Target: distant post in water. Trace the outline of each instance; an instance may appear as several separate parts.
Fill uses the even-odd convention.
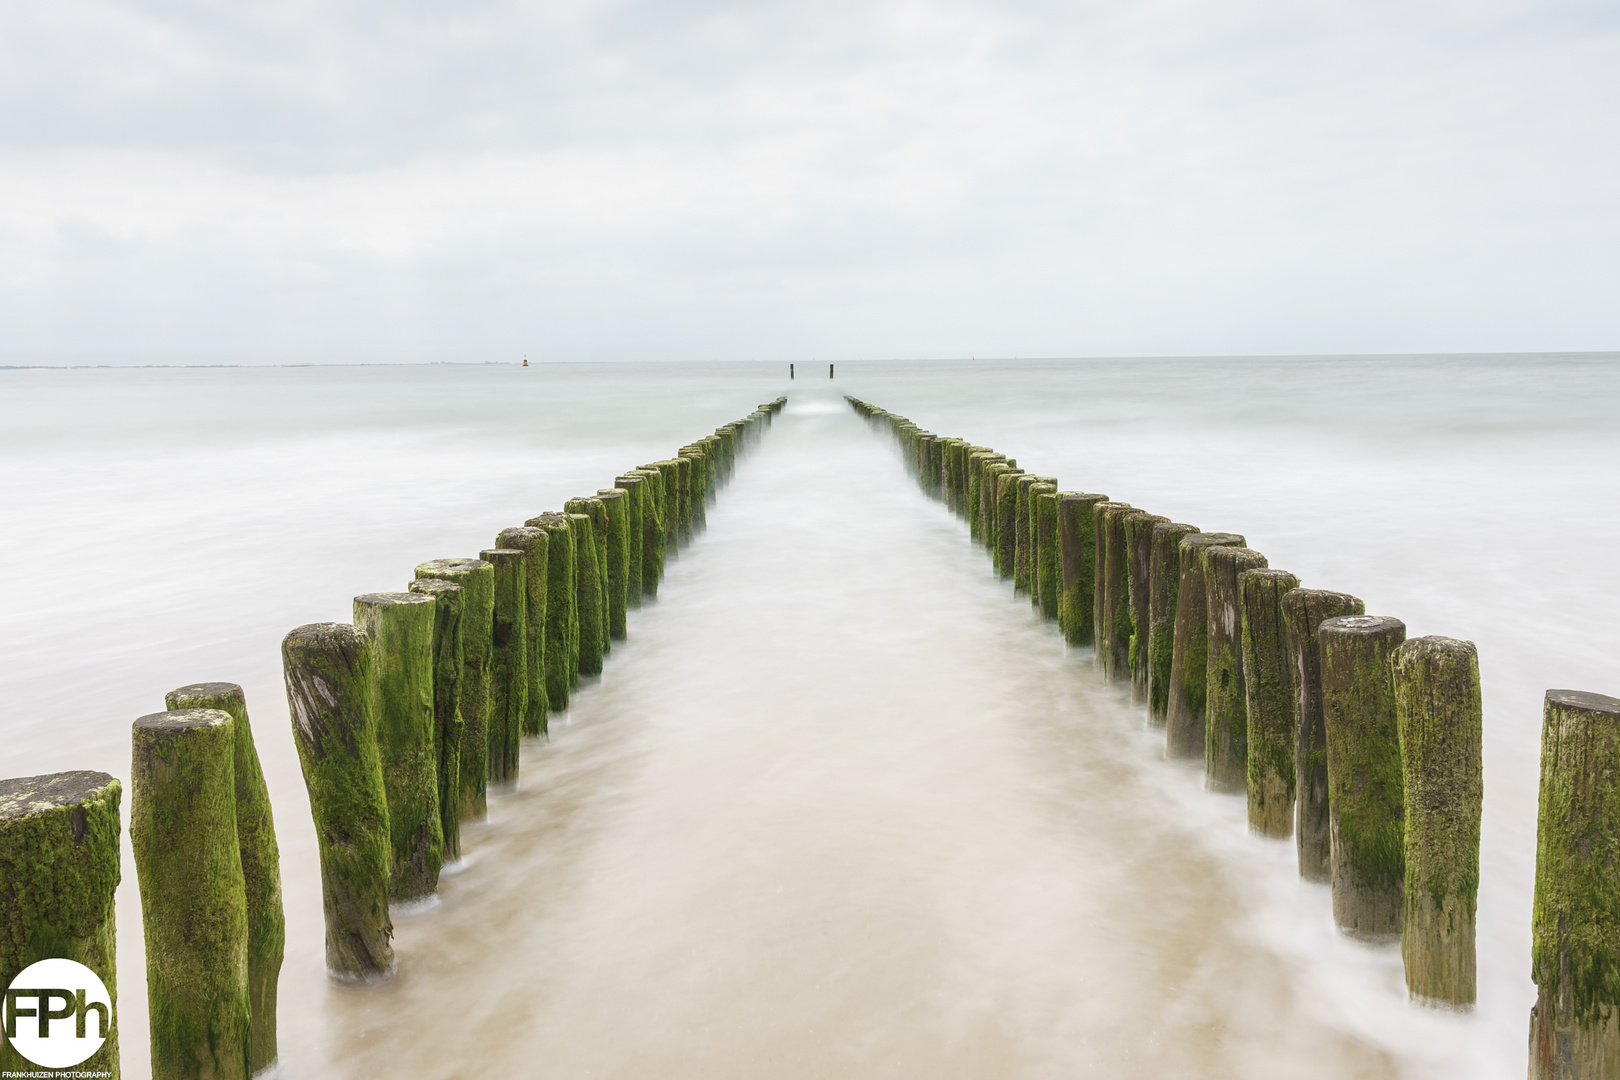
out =
[[[1241,649],[1247,724],[1247,796],[1249,829],[1260,835],[1283,839],[1293,834],[1296,742],[1292,660],[1288,646],[1282,606],[1283,598],[1298,586],[1298,577],[1286,571],[1260,568],[1242,571],[1238,581],[1241,615]]]
[[[1149,542],[1149,595],[1147,641],[1147,695],[1150,724],[1163,725],[1167,722],[1170,678],[1173,654],[1175,616],[1180,580],[1179,542],[1183,537],[1200,532],[1197,527],[1176,522],[1159,522],[1153,526]]]
[[[1206,781],[1211,790],[1232,793],[1242,793],[1246,787],[1248,720],[1243,678],[1239,575],[1247,570],[1267,567],[1265,556],[1245,547],[1216,545],[1201,551],[1205,574],[1207,629]]]
[[[1406,641],[1396,652],[1392,666],[1402,761],[1405,805],[1405,871],[1402,952],[1408,989],[1415,1000],[1457,1007],[1473,1005],[1476,994],[1475,918],[1479,875],[1480,824],[1482,807],[1482,713],[1477,655],[1472,643],[1443,637],[1425,637]]]
[[[461,625],[464,597],[464,588],[452,582],[438,579],[418,579],[410,583],[408,590],[435,598],[435,622],[433,640],[433,681],[435,725],[436,773],[444,863],[452,863],[460,858],[459,830],[460,814],[460,748],[463,726],[460,704],[461,688],[465,665]]]
[[[1158,525],[1169,522],[1165,517],[1139,511],[1123,516],[1126,570],[1125,589],[1126,605],[1130,611],[1131,631],[1128,643],[1128,668],[1132,683],[1132,702],[1144,705],[1148,700],[1149,643],[1151,611],[1151,562],[1153,529]]]
[[[1205,755],[1206,731],[1208,628],[1203,550],[1212,546],[1243,546],[1245,539],[1238,533],[1193,533],[1182,538],[1178,544],[1179,574],[1174,621],[1170,675],[1167,691],[1166,756],[1172,758],[1201,758]]]
[[[1057,495],[1061,586],[1058,604],[1058,618],[1066,643],[1076,646],[1093,645],[1095,638],[1094,607],[1095,569],[1095,504],[1109,502],[1107,495],[1060,491]]]
[[[113,900],[120,878],[120,782],[108,774],[85,770],[0,780],[0,908],[7,929],[0,936],[0,987],[9,987],[22,970],[41,959],[60,957],[83,964],[98,976],[109,992],[112,1016],[99,1015],[108,1010],[86,1009],[86,1034],[105,1034],[105,1043],[78,1068],[120,1076],[117,1024],[116,927]],[[0,1070],[29,1073],[37,1070],[8,1041],[0,1044]]]
[[[488,748],[491,695],[495,583],[494,567],[480,559],[437,559],[416,566],[415,578],[445,580],[463,586],[461,621],[462,647],[464,664],[458,704],[463,723],[458,751],[460,778],[459,816],[461,821],[483,820],[487,814]]]
[[[270,801],[253,738],[243,690],[235,683],[216,682],[187,685],[167,693],[164,705],[170,712],[191,709],[217,709],[231,715],[234,724],[233,763],[237,839],[244,880],[247,922],[247,972],[252,1020],[252,1073],[256,1074],[272,1066],[278,1058],[276,1017],[278,979],[284,956],[285,932],[278,849]]]
[[[131,840],[139,877],[146,958],[152,1076],[157,1080],[203,1077],[245,1080],[251,1075],[252,1029],[247,969],[247,910],[235,820],[234,723],[229,713],[213,709],[191,709],[145,715],[135,722],[132,734]]]
[[[308,794],[319,848],[326,933],[326,961],[329,974],[342,981],[368,982],[391,976],[395,967],[388,890],[392,863],[388,810],[376,737],[369,639],[351,624],[327,623],[297,627],[283,639],[282,655],[293,730]]]
[[[491,783],[516,784],[519,771],[520,741],[527,703],[526,576],[522,551],[495,547],[481,551],[480,558],[494,567],[494,614],[491,661],[490,717],[488,735],[488,776]]]
[[[834,378],[834,365],[830,363],[829,366],[829,378],[830,380]]]
[[[1530,1017],[1530,1080],[1595,1080],[1620,1075],[1620,891],[1620,790],[1613,781],[1620,768],[1620,700],[1597,694],[1557,689],[1546,692],[1542,734],[1538,829],[1532,933],[1532,975],[1538,995]]]
[[[546,674],[547,630],[547,612],[549,593],[549,531],[543,527],[526,525],[501,530],[496,537],[495,547],[518,550],[523,553],[525,589],[525,630],[527,690],[521,733],[525,736],[545,735],[548,729],[549,695]]]
[[[1326,724],[1334,920],[1342,930],[1362,938],[1382,938],[1401,933],[1404,904],[1404,795],[1391,663],[1406,634],[1402,621],[1388,617],[1352,616],[1326,620],[1319,628],[1323,711]]]

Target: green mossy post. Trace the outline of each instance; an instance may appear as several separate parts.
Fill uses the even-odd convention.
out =
[[[1247,801],[1249,830],[1265,837],[1288,838],[1293,832],[1296,773],[1295,750],[1294,672],[1283,612],[1283,598],[1298,587],[1298,578],[1289,572],[1272,569],[1248,569],[1240,574],[1238,582],[1240,608],[1242,665],[1247,723]]]
[[[962,456],[961,452],[967,444],[961,438],[947,437],[942,442],[942,498],[947,508],[954,513],[959,512],[960,499],[959,490],[961,475]]]
[[[678,456],[672,459],[676,465],[677,489],[677,509],[676,514],[678,546],[685,547],[692,541],[694,523],[692,506],[694,501],[693,474],[692,461],[688,458]]]
[[[1068,645],[1081,646],[1095,644],[1095,576],[1096,554],[1094,506],[1110,501],[1105,494],[1070,492],[1060,492],[1058,496],[1058,517],[1061,588],[1058,603],[1059,624]]]
[[[229,713],[215,709],[189,709],[145,715],[134,722],[132,734],[131,811],[130,837],[138,873],[145,944],[152,1076],[156,1080],[246,1080],[251,1076],[252,1028],[247,968],[247,910],[235,815],[234,722]]]
[[[433,673],[436,773],[444,863],[451,863],[460,859],[460,749],[464,724],[460,707],[461,687],[465,672],[462,626],[465,589],[450,581],[427,578],[411,581],[409,590],[435,598],[435,613],[433,637]]]
[[[1545,693],[1532,936],[1532,975],[1538,995],[1530,1017],[1530,1080],[1606,1080],[1620,1075],[1620,784],[1620,700],[1599,694],[1554,689]]]
[[[120,782],[104,772],[72,771],[0,780],[0,987],[8,987],[22,970],[40,960],[57,957],[74,960],[93,970],[109,991],[113,1008],[103,1046],[78,1068],[83,1071],[110,1072],[113,1080],[120,1076],[117,1011],[115,891],[120,881]],[[0,1042],[0,1070],[31,1073],[38,1067],[22,1058],[8,1042]],[[87,1011],[87,1030],[96,1030],[100,1011]]]
[[[1040,490],[1035,495],[1033,516],[1035,539],[1035,557],[1034,590],[1038,608],[1043,619],[1056,620],[1058,616],[1058,601],[1061,590],[1061,576],[1058,528],[1058,499],[1054,485],[1041,485],[1052,490]]]
[[[1182,538],[1178,545],[1179,573],[1172,641],[1172,655],[1167,694],[1166,732],[1166,756],[1172,758],[1201,758],[1205,756],[1207,687],[1208,625],[1202,550],[1211,546],[1244,546],[1244,537],[1231,533],[1193,533]]]
[[[980,461],[977,472],[972,480],[970,533],[979,546],[993,554],[995,477],[1008,468],[1004,454],[987,454]]]
[[[437,727],[433,689],[433,637],[436,601],[433,596],[415,592],[364,594],[353,600],[354,623],[371,641],[373,709],[389,817],[392,854],[390,900],[404,903],[434,894],[443,858],[443,837],[438,798]]]
[[[1182,538],[1200,532],[1197,527],[1183,523],[1161,522],[1153,526],[1149,542],[1149,596],[1147,658],[1147,699],[1150,723],[1158,727],[1167,723],[1170,681],[1173,655],[1175,617],[1180,580],[1180,561],[1179,544]]]
[[[488,781],[492,784],[515,784],[519,778],[520,742],[527,708],[528,674],[527,617],[525,608],[527,583],[523,552],[515,549],[494,548],[481,551],[480,558],[494,568],[493,630],[490,671],[490,707],[487,740]]]
[[[598,648],[604,659],[611,649],[610,614],[610,600],[608,583],[607,524],[606,507],[599,498],[583,497],[569,500],[565,505],[567,512],[584,514],[590,522],[589,536],[594,550],[594,562],[592,566],[598,597]]]
[[[1211,546],[1200,552],[1205,574],[1205,595],[1207,630],[1205,749],[1206,783],[1209,790],[1228,793],[1244,793],[1247,781],[1248,723],[1242,652],[1241,598],[1238,578],[1244,571],[1267,568],[1267,561],[1261,553],[1241,546]]]
[[[680,487],[678,463],[668,459],[641,466],[642,470],[654,470],[660,473],[662,501],[659,519],[661,523],[665,553],[676,551],[681,542]]]
[[[687,447],[678,452],[678,458],[689,463],[689,482],[691,486],[687,502],[690,536],[694,538],[706,528],[707,479],[708,467],[706,457],[699,447]]]
[[[641,608],[644,590],[643,577],[645,566],[644,554],[646,529],[643,506],[648,490],[646,477],[635,474],[628,474],[615,478],[615,486],[624,491],[626,496],[626,605],[629,610]]]
[[[587,514],[571,512],[566,515],[573,533],[576,559],[576,604],[578,635],[578,674],[585,676],[600,675],[603,669],[603,658],[601,646],[603,617],[601,592],[599,582],[598,557],[590,518]]]
[[[460,624],[464,665],[459,694],[459,709],[463,721],[458,751],[460,776],[458,813],[461,821],[481,821],[487,816],[488,748],[492,698],[492,678],[495,583],[495,568],[484,560],[446,558],[419,564],[414,570],[416,580],[446,580],[463,587]]]
[[[285,950],[285,927],[277,842],[270,800],[254,742],[243,689],[235,683],[215,682],[193,684],[170,691],[165,697],[165,708],[171,711],[194,709],[217,709],[231,715],[234,725],[233,766],[237,839],[244,880],[247,920],[247,969],[252,1021],[251,1071],[256,1074],[272,1066],[277,1060],[277,987]]]
[[[376,736],[369,639],[351,624],[326,623],[300,626],[283,638],[282,656],[294,737],[307,789],[320,853],[326,935],[326,960],[329,974],[342,981],[370,982],[391,975],[395,965],[388,901],[391,854],[388,812]]]
[[[642,588],[644,597],[656,597],[659,582],[663,573],[666,542],[664,518],[666,504],[662,471],[655,468],[641,468],[626,475],[642,477],[645,489],[642,508],[643,534],[642,541],[643,545]]]
[[[1405,625],[1398,619],[1373,616],[1351,616],[1325,620],[1318,629],[1323,711],[1326,727],[1334,922],[1342,931],[1361,938],[1378,939],[1401,934],[1404,905],[1404,789],[1391,667],[1395,653],[1405,639]]]
[[[1033,487],[1046,482],[1046,478],[1026,474],[1019,477],[1015,485],[1015,523],[1013,573],[1014,595],[1030,595],[1032,588],[1033,552],[1032,511],[1030,492]]]
[[[1157,525],[1168,522],[1168,518],[1139,511],[1123,517],[1126,564],[1126,601],[1130,614],[1131,635],[1129,640],[1128,663],[1132,684],[1132,702],[1144,705],[1148,700],[1149,642],[1151,611],[1151,562],[1153,530]]]
[[[984,494],[983,489],[989,466],[1004,462],[1005,456],[990,450],[975,450],[968,458],[968,488],[966,508],[969,526],[970,539],[982,546],[985,540],[986,522],[983,513]]]
[[[1424,637],[1406,641],[1394,654],[1393,671],[1405,801],[1405,841],[1404,910],[1401,948],[1408,990],[1415,1000],[1452,1007],[1470,1007],[1476,999],[1475,919],[1479,876],[1480,829],[1483,795],[1482,762],[1482,710],[1477,654],[1473,643],[1444,637]]]
[[[562,711],[568,707],[571,690],[578,680],[579,645],[577,552],[573,529],[566,514],[546,513],[527,520],[525,526],[542,528],[548,531],[545,677],[548,707],[552,711]]]
[[[1017,503],[1018,481],[1024,474],[1022,470],[1009,467],[1003,471],[997,471],[994,498],[994,563],[998,576],[1004,580],[1012,578],[1014,574],[1017,536]]]
[[[495,540],[495,548],[518,550],[523,554],[525,589],[525,645],[527,651],[525,669],[527,677],[526,705],[521,728],[522,736],[544,736],[548,731],[549,693],[546,675],[550,532],[542,526],[526,526],[501,529]]]
[[[1140,512],[1125,502],[1105,502],[1094,505],[1096,556],[1094,591],[1094,623],[1096,627],[1096,646],[1095,663],[1109,681],[1129,680],[1129,644],[1133,631],[1126,593],[1127,561],[1123,519],[1125,515]]]
[[[597,496],[603,504],[607,527],[607,571],[609,640],[623,641],[627,639],[627,613],[629,602],[629,500],[621,489],[601,489]]]

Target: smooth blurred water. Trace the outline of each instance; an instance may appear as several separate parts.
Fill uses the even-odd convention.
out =
[[[244,684],[276,808],[290,936],[281,992],[283,1076],[716,1075],[1521,1076],[1524,1066],[1540,695],[1552,685],[1614,692],[1609,601],[1620,594],[1620,569],[1602,556],[1620,504],[1620,367],[1613,358],[1454,358],[839,364],[839,378],[784,379],[778,364],[0,371],[0,548],[13,564],[0,629],[0,776],[97,767],[127,778],[128,724],[178,684],[216,678]],[[1477,641],[1485,691],[1486,779],[1478,1011],[1464,1017],[1406,1005],[1397,954],[1336,936],[1325,890],[1296,881],[1292,846],[1248,837],[1241,800],[1203,793],[1199,771],[1167,762],[1141,713],[994,579],[960,523],[906,480],[893,448],[842,404],[845,391],[1017,457],[1022,466],[1207,529],[1234,530],[1307,585],[1351,591],[1410,629]],[[791,401],[608,663],[544,743],[525,745],[522,780],[467,837],[468,860],[443,882],[441,904],[398,919],[399,978],[372,992],[326,985],[313,833],[287,725],[277,646],[292,625],[348,617],[352,595],[402,587],[417,561],[488,547],[498,529],[600,486],[786,391]],[[143,957],[132,863],[120,891],[120,1023],[127,1075],[145,1076]]]

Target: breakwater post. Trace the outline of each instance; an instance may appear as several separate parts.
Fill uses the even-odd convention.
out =
[[[1128,667],[1132,684],[1132,702],[1143,705],[1148,699],[1149,642],[1151,617],[1151,563],[1153,530],[1160,524],[1167,523],[1167,518],[1138,510],[1123,517],[1126,570],[1126,604],[1130,612],[1131,630],[1128,645]]]
[[[487,815],[488,750],[490,714],[495,590],[495,568],[485,560],[448,558],[428,561],[415,567],[416,580],[444,580],[463,587],[460,623],[463,665],[458,701],[462,722],[457,757],[459,773],[458,815],[461,821],[483,820]],[[441,769],[448,768],[448,762],[441,761]]]
[[[252,1028],[251,1072],[256,1074],[274,1065],[278,1057],[277,1030],[277,988],[285,947],[285,927],[277,842],[270,799],[255,746],[243,689],[232,682],[196,683],[170,691],[165,697],[165,708],[171,712],[192,709],[216,709],[228,713],[233,719],[233,771],[236,834],[243,876],[247,924],[246,957]]]
[[[1200,532],[1197,527],[1177,522],[1159,522],[1153,526],[1149,541],[1149,593],[1147,643],[1147,699],[1150,723],[1161,727],[1167,722],[1170,679],[1173,655],[1175,617],[1180,580],[1179,542],[1183,537]]]
[[[983,509],[985,500],[984,487],[990,474],[988,470],[991,465],[1005,462],[1005,456],[987,449],[976,451],[968,456],[968,487],[967,510],[970,538],[981,546],[985,546],[988,524]]]
[[[629,530],[628,497],[620,488],[598,490],[597,497],[602,502],[606,524],[606,538],[608,614],[609,640],[622,641],[627,639],[627,614],[629,598]],[[701,507],[701,498],[696,504]]]
[[[1058,499],[1055,485],[1040,485],[1033,502],[1034,564],[1034,594],[1037,607],[1044,620],[1058,619],[1058,601],[1061,590],[1060,548],[1058,531]]]
[[[547,677],[547,612],[549,593],[549,555],[550,531],[544,527],[526,525],[500,530],[495,541],[495,548],[516,550],[522,553],[524,596],[526,700],[521,727],[521,736],[537,736],[546,734],[548,728],[549,696]]]
[[[1237,545],[1217,545],[1204,548],[1201,553],[1205,576],[1207,621],[1206,714],[1206,782],[1211,790],[1230,793],[1244,793],[1247,780],[1248,719],[1243,673],[1239,575],[1248,570],[1267,567],[1267,560],[1261,553]]]
[[[615,478],[615,486],[626,493],[626,605],[629,610],[639,609],[642,605],[644,591],[643,576],[645,568],[644,552],[646,528],[644,517],[644,503],[649,489],[645,476],[629,473]]]
[[[9,987],[21,971],[42,958],[61,957],[83,964],[96,974],[111,995],[111,1017],[100,1009],[86,1009],[86,1030],[106,1035],[104,1044],[79,1067],[84,1071],[110,1072],[113,1080],[120,1076],[117,1007],[115,891],[120,881],[120,782],[108,774],[90,771],[73,771],[0,780],[0,913],[4,913],[5,931],[0,937],[0,987]],[[29,1073],[36,1069],[8,1041],[0,1043],[0,1070]]]
[[[1297,588],[1284,595],[1282,605],[1287,648],[1293,672],[1295,751],[1295,835],[1300,877],[1310,881],[1327,882],[1331,880],[1331,851],[1326,728],[1321,695],[1321,653],[1317,630],[1326,619],[1365,614],[1364,602],[1351,595],[1332,591]]]
[[[1390,663],[1405,638],[1405,625],[1398,619],[1373,616],[1350,616],[1326,620],[1319,628],[1323,712],[1326,726],[1333,906],[1336,925],[1353,936],[1374,939],[1400,934],[1404,907],[1404,788]]]
[[[1244,538],[1238,533],[1198,533],[1183,536],[1178,544],[1179,582],[1177,587],[1169,681],[1167,688],[1166,755],[1171,758],[1203,758],[1206,751],[1206,730],[1208,626],[1203,550],[1215,546],[1244,546]]]
[[[1476,992],[1475,920],[1479,874],[1480,825],[1483,795],[1482,760],[1482,711],[1477,656],[1473,643],[1442,637],[1423,637],[1405,641],[1393,657],[1394,690],[1402,762],[1405,808],[1405,897],[1401,947],[1408,989],[1415,1000],[1455,1007],[1472,1006]]]
[[[1077,646],[1093,644],[1095,639],[1095,580],[1096,574],[1095,505],[1109,501],[1107,495],[1060,491],[1057,495],[1061,589],[1058,601],[1058,618],[1066,643]]]
[[[194,1077],[245,1080],[251,1076],[252,1028],[247,969],[247,909],[235,821],[234,722],[229,713],[215,709],[189,709],[144,715],[133,723],[130,836],[138,872],[145,943],[152,1076],[157,1080],[189,1080]]]
[[[523,552],[506,547],[481,550],[479,557],[494,568],[494,591],[487,760],[488,782],[494,784],[514,784],[518,781],[520,740],[527,707],[528,676],[525,603],[527,586]]]
[[[993,564],[999,577],[1003,579],[1011,579],[1015,572],[1018,515],[1017,510],[1018,480],[1025,475],[1023,471],[1009,466],[997,468],[994,498],[994,535]]]
[[[580,675],[600,675],[603,669],[603,617],[598,554],[590,516],[570,510],[566,516],[572,532],[575,546],[575,607],[578,632],[576,678]],[[571,499],[570,506],[579,501]]]
[[[1096,631],[1095,663],[1109,681],[1129,680],[1129,662],[1130,614],[1126,593],[1127,564],[1123,517],[1137,510],[1129,504],[1121,502],[1103,502],[1093,506],[1096,549],[1094,620]]]
[[[446,580],[426,578],[411,581],[409,591],[434,597],[433,675],[436,780],[444,864],[460,859],[460,748],[463,726],[460,703],[465,664],[461,624],[465,591],[462,586]]]
[[[319,847],[326,934],[326,962],[330,975],[342,981],[369,982],[390,976],[395,968],[388,890],[392,862],[388,815],[373,707],[370,642],[360,630],[349,624],[329,623],[297,627],[282,642],[282,655],[293,730],[308,794]]]
[[[1249,829],[1259,835],[1287,839],[1293,832],[1296,773],[1295,760],[1296,744],[1293,673],[1283,613],[1283,598],[1300,584],[1296,576],[1286,571],[1263,568],[1243,570],[1238,581],[1241,628],[1241,652],[1247,726],[1247,796]]]

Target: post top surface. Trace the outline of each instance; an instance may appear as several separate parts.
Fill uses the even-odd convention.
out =
[[[419,592],[408,591],[404,592],[393,592],[362,594],[354,597],[354,604],[376,607],[423,604],[433,602],[433,597]]]
[[[0,820],[21,818],[84,802],[102,795],[118,781],[108,773],[79,770],[0,780]]]
[[[1620,718],[1620,699],[1592,692],[1564,689],[1551,689],[1546,692],[1545,699],[1547,704],[1576,709],[1587,712],[1601,713]]]
[[[133,724],[134,730],[159,733],[175,733],[188,731],[213,729],[233,723],[230,714],[217,709],[183,709],[148,714],[137,719]]]

